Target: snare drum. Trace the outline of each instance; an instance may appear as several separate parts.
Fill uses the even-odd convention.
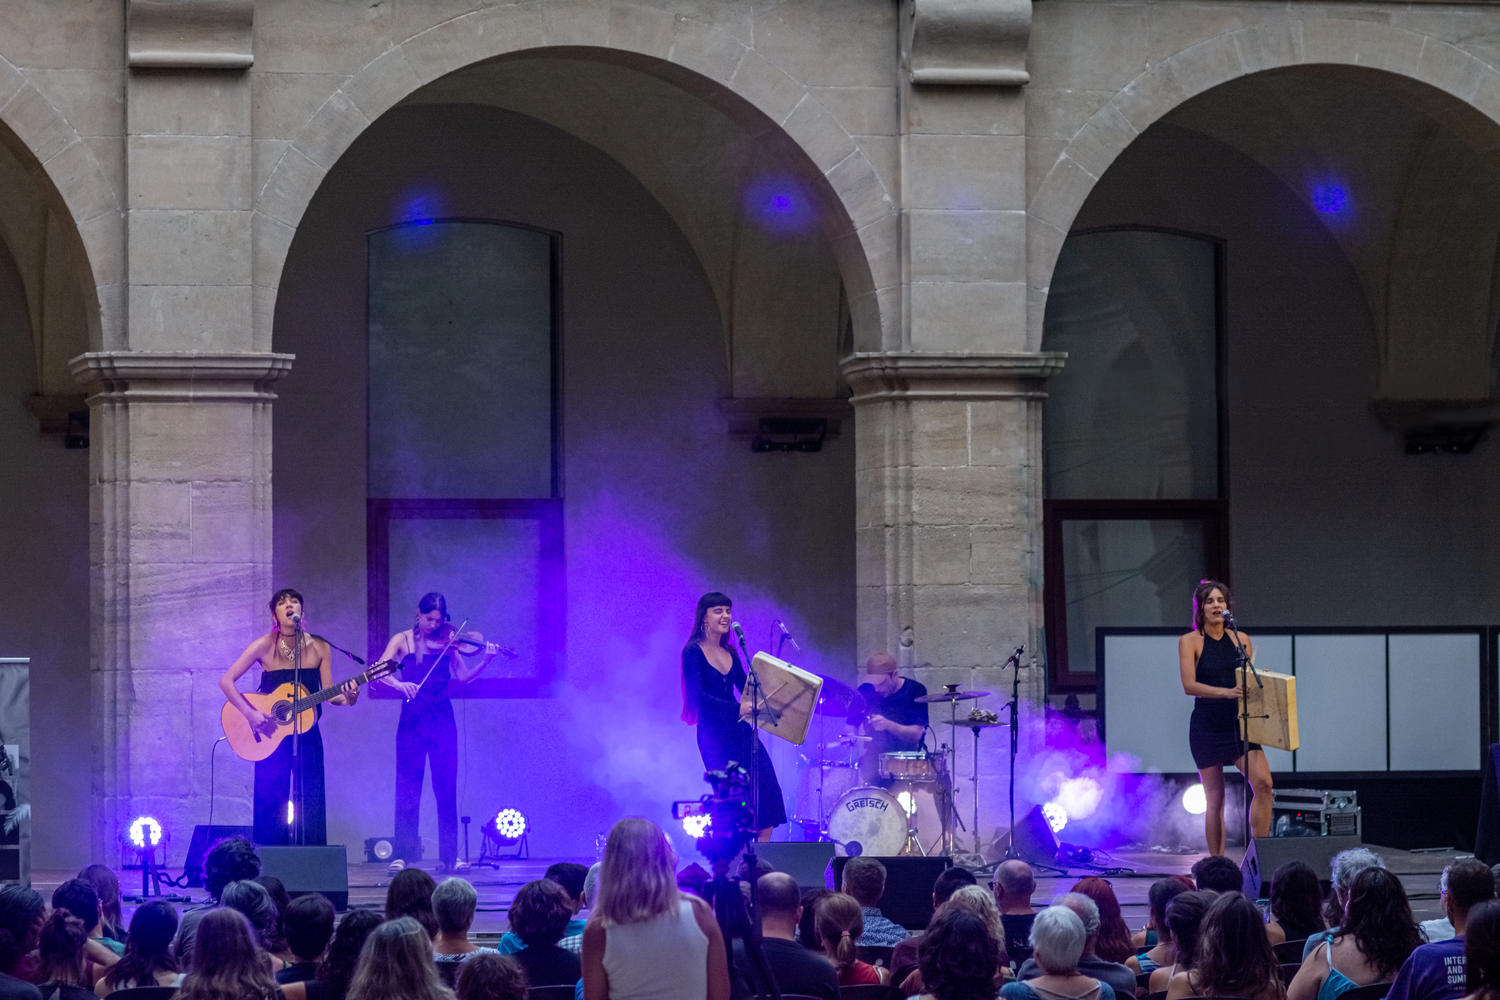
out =
[[[941,754],[930,754],[924,750],[881,753],[879,761],[879,772],[882,777],[912,782],[941,781],[946,773],[946,757]]]
[[[843,845],[858,841],[864,855],[888,857],[898,855],[906,844],[908,833],[908,815],[894,794],[886,790],[871,786],[860,786],[847,791],[834,806],[827,823],[829,838],[837,842],[836,853],[842,857],[847,853]]]

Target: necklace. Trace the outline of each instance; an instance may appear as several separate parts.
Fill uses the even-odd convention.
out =
[[[288,644],[286,637],[278,632],[278,647],[281,654],[285,659],[290,660],[294,659],[294,647]],[[300,648],[306,637],[299,637],[297,648]]]

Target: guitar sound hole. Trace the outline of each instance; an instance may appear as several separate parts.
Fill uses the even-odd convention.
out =
[[[278,725],[287,725],[291,720],[291,706],[290,702],[284,701],[279,701],[273,707],[271,713]]]

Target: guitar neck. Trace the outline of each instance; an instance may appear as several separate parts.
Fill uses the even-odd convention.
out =
[[[343,686],[351,681],[361,686],[367,683],[370,679],[371,670],[367,670],[344,681],[294,701],[292,707],[292,714],[297,714],[314,707],[340,694]]]

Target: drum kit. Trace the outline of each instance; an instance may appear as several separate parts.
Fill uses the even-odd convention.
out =
[[[818,839],[834,842],[837,853],[879,856],[954,854],[958,845],[954,825],[962,826],[954,801],[952,777],[956,772],[956,738],[935,750],[917,749],[881,753],[872,759],[867,750],[874,736],[853,732],[813,746],[818,759],[802,758],[799,805],[815,805],[815,815],[794,817],[793,821]],[[915,699],[922,704],[949,704],[949,726],[971,728],[974,734],[974,768],[969,778],[974,806],[974,853],[979,854],[978,817],[979,737],[982,730],[1006,725],[995,714],[976,709],[967,717],[958,718],[957,703],[989,696],[989,691],[961,691],[959,684],[947,684],[944,691]],[[864,712],[864,698],[856,691],[833,679],[826,679],[815,713],[832,721],[845,721]],[[937,833],[925,846],[922,836]]]

